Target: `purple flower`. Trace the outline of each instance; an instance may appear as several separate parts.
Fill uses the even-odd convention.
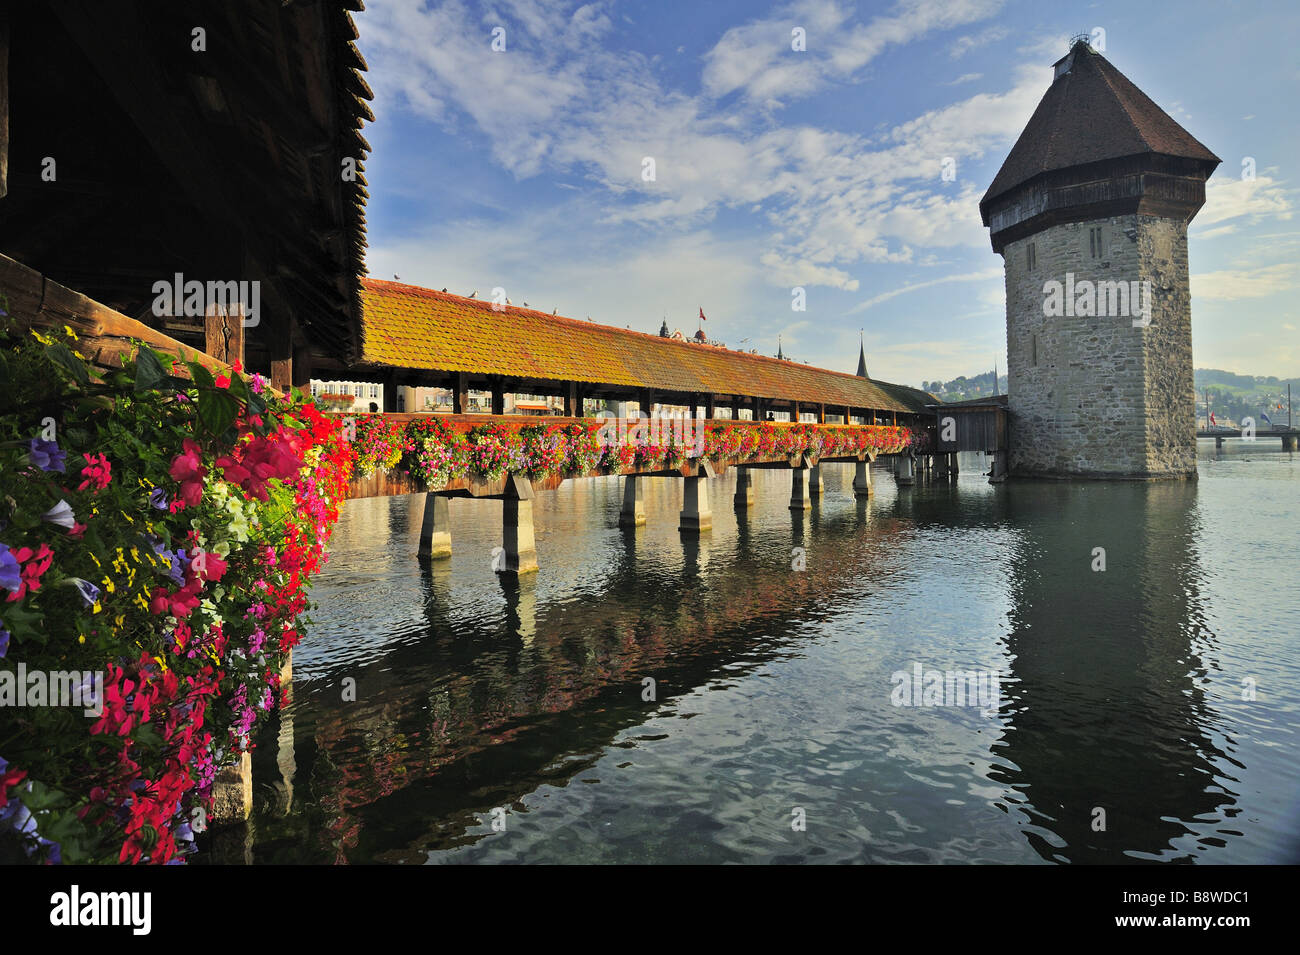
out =
[[[165,491],[160,488],[155,488],[150,492],[149,499],[150,505],[157,509],[165,511],[168,510],[169,504]]]
[[[38,438],[29,440],[29,451],[26,456],[29,462],[44,471],[51,471],[66,472],[65,463],[66,453],[58,448],[56,441],[45,441]]]
[[[70,583],[74,585],[85,602],[88,608],[93,608],[99,598],[100,593],[100,589],[95,585],[89,581],[79,578],[72,577],[67,579]]]
[[[13,592],[17,591],[21,584],[21,566],[6,545],[0,542],[0,587]]]
[[[182,548],[178,548],[173,552],[168,552],[167,556],[171,559],[171,563],[169,575],[177,584],[185,584],[184,569],[187,563],[186,551]]]
[[[42,515],[43,520],[71,530],[77,522],[71,507],[66,500],[60,500],[56,505]]]

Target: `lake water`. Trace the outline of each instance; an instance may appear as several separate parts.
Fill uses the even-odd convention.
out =
[[[851,465],[824,466],[825,495],[813,511],[791,515],[788,471],[754,471],[756,505],[737,519],[733,472],[711,483],[714,529],[697,542],[677,532],[682,482],[651,479],[646,492],[647,527],[618,529],[621,478],[569,482],[535,502],[539,572],[519,581],[493,574],[491,549],[500,542],[500,502],[452,500],[454,557],[423,570],[416,558],[422,497],[348,501],[315,591],[314,625],[294,656],[294,702],[258,741],[254,822],[211,843],[208,858],[268,862],[558,862],[1265,863],[1300,857],[1300,613],[1296,547],[1300,508],[1300,458],[1261,440],[1257,445],[1201,443],[1200,481],[1174,484],[986,483],[984,458],[964,454],[959,479],[901,488],[880,468],[870,504],[853,500]],[[985,698],[957,701],[945,671],[975,671]],[[908,701],[919,664],[923,693]]]

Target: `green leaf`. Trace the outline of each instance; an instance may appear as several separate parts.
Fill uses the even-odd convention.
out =
[[[240,409],[240,404],[237,398],[224,389],[213,389],[201,391],[198,401],[198,417],[203,426],[214,436],[221,436],[231,427]]]
[[[208,388],[213,388],[215,385],[215,380],[210,371],[200,363],[192,361],[186,363],[190,370],[193,382],[200,390]]]
[[[141,346],[136,359],[136,372],[134,390],[137,395],[166,385],[168,381],[168,374],[159,361],[155,353],[146,346]]]
[[[11,382],[11,377],[7,360],[2,352],[0,352],[0,386],[7,389]]]
[[[62,343],[55,343],[44,348],[47,357],[65,370],[80,386],[85,387],[89,384],[89,373],[84,363],[74,355],[68,347]]]

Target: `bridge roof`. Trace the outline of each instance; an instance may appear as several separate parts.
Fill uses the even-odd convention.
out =
[[[546,314],[509,305],[494,310],[492,303],[391,281],[362,279],[362,364],[562,382],[574,382],[667,392],[732,395],[921,414],[937,399],[920,390],[792,362]]]

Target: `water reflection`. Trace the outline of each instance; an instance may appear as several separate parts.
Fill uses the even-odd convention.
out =
[[[1182,821],[1193,817],[1222,819],[1232,814],[1235,779],[1219,773],[1224,757],[1206,730],[1217,722],[1202,690],[1204,631],[1202,575],[1196,551],[1196,483],[1180,483],[1100,489],[1082,484],[1011,490],[1004,503],[1008,521],[1018,529],[1008,568],[1013,604],[1007,650],[1011,680],[1005,682],[1009,726],[998,748],[1001,762],[993,777],[1011,787],[1005,807],[1033,821],[1026,838],[1045,859],[1076,862],[1190,859],[1195,851],[1178,840],[1193,831]]]
[[[789,512],[789,473],[756,471],[754,508],[715,507],[713,532],[697,537],[676,532],[681,482],[648,481],[646,527],[617,527],[621,488],[615,479],[565,487],[538,503],[539,573],[520,579],[492,574],[489,554],[500,538],[499,509],[488,502],[453,502],[453,559],[418,565],[419,498],[348,502],[311,640],[299,649],[297,699],[256,757],[260,804],[252,853],[260,861],[424,861],[433,857],[688,860],[843,860],[1116,862],[1195,859],[1240,838],[1241,753],[1231,741],[1234,727],[1206,691],[1221,656],[1211,619],[1198,485],[988,485],[965,460],[961,479],[899,488],[878,469],[873,500],[852,498],[852,468],[825,467],[826,496],[810,510]],[[911,659],[968,661],[979,657],[1002,670],[1004,703],[996,719],[899,710],[889,705],[888,675]],[[841,823],[791,847],[772,793],[789,789]],[[528,854],[493,836],[488,814],[506,808]],[[711,491],[714,502],[729,504],[734,475]],[[840,699],[815,723],[800,712]],[[1096,547],[1105,548],[1106,571],[1091,570]],[[806,571],[791,566],[795,548],[803,548]]]

